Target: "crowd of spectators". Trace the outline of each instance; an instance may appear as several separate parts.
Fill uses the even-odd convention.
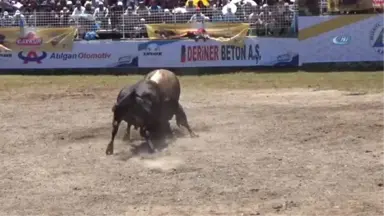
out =
[[[295,13],[294,0],[231,0],[236,2],[236,4],[228,4],[230,0],[194,0],[162,0],[52,0],[0,0],[0,26],[19,26],[21,22],[24,26],[35,26],[58,27],[73,25],[84,27],[88,27],[85,31],[95,30],[110,30],[123,31],[128,34],[128,37],[146,37],[145,24],[162,23],[212,22],[249,22],[251,26],[250,30],[250,34],[257,35],[272,35],[276,36],[283,35],[294,32],[292,28]]]

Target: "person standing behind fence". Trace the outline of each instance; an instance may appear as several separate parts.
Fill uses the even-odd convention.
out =
[[[205,15],[202,13],[200,8],[196,8],[196,13],[192,15],[192,16],[188,22],[191,23],[202,23],[207,19]]]
[[[113,30],[117,30],[119,26],[119,18],[123,18],[121,16],[123,15],[124,11],[123,5],[122,1],[118,1],[117,4],[113,4],[110,9],[111,19],[111,25]]]
[[[21,13],[18,9],[15,13],[15,15],[13,17],[14,20],[13,25],[16,26],[20,26],[21,22],[23,25],[24,26],[26,22],[25,19],[24,15],[22,14]]]
[[[102,29],[106,29],[108,25],[109,12],[108,8],[104,7],[104,5],[102,1],[99,1],[98,4],[98,8],[95,9],[93,16],[95,17],[97,23],[98,22],[99,22]]]
[[[73,11],[72,16],[74,16],[84,14],[85,9],[86,8],[82,6],[80,1],[77,1],[76,4],[76,6]]]
[[[11,17],[7,11],[4,11],[3,16],[2,18],[1,16],[1,20],[0,23],[3,25],[1,26],[8,27],[12,26],[14,22],[14,18],[12,16]]]

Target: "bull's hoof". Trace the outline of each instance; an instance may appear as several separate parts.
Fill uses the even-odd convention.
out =
[[[113,153],[113,149],[109,148],[107,148],[106,151],[106,155],[112,155]]]
[[[199,135],[193,132],[191,133],[190,134],[191,139],[192,138],[196,138],[200,136]]]
[[[149,148],[148,151],[151,155],[152,154],[159,152],[158,151],[157,149],[153,149]]]

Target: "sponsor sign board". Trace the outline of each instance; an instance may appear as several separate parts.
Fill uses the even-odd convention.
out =
[[[351,62],[374,61],[383,61],[384,56],[383,53],[384,15],[380,14],[366,14],[362,15],[336,16],[329,16],[303,17],[299,17],[299,27],[300,25],[299,38],[300,64],[311,63],[334,62]]]
[[[74,41],[73,41],[76,29],[71,27],[61,28],[33,28],[20,26],[18,29],[18,27],[2,28],[0,36],[0,44],[4,45],[10,49],[16,51],[44,50],[45,51],[71,51]]]
[[[242,45],[231,45],[212,40],[203,41],[183,40],[149,41],[139,44],[139,66],[146,68],[171,67],[219,67],[242,66],[294,66],[298,64],[298,55],[295,49],[298,45],[297,39],[287,38],[248,38]]]
[[[102,42],[76,42],[73,47],[73,50],[69,52],[48,52],[43,50],[39,51],[35,50],[27,51],[23,51],[5,54],[0,54],[0,59],[6,59],[8,64],[0,64],[0,69],[19,69],[42,68],[40,69],[49,68],[92,68],[125,67],[137,67],[138,63],[137,48],[137,43],[133,42]]]

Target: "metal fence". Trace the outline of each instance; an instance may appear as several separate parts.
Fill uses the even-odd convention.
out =
[[[19,26],[21,20],[25,26],[32,27],[60,27],[73,26],[78,28],[80,34],[90,31],[97,27],[100,32],[116,31],[122,35],[122,38],[147,38],[145,24],[165,23],[169,24],[195,22],[217,22],[224,23],[243,22],[250,23],[249,35],[268,36],[285,36],[295,34],[294,20],[294,16],[297,9],[294,5],[283,5],[281,6],[251,6],[237,7],[235,13],[228,13],[228,8],[205,8],[201,9],[203,16],[199,17],[195,21],[193,18],[197,12],[194,10],[187,11],[169,10],[168,9],[155,11],[153,10],[133,10],[129,8],[125,10],[115,10],[106,8],[102,11],[96,8],[85,12],[80,15],[75,15],[70,10],[66,10],[45,12],[23,12],[19,15],[15,14],[8,14],[8,17],[2,16],[0,27]]]

